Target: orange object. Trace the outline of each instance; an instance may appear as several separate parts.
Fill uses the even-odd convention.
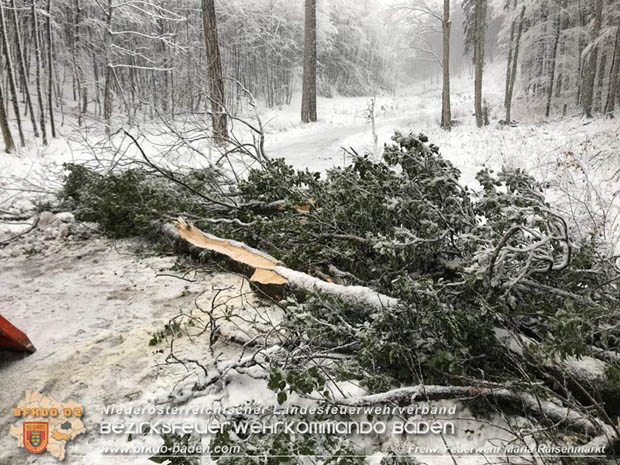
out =
[[[0,350],[8,350],[12,351],[34,353],[36,350],[34,346],[27,336],[21,331],[0,315]]]

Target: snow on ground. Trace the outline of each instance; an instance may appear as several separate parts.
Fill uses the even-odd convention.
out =
[[[219,273],[192,275],[195,283],[160,275],[176,273],[175,258],[136,254],[137,244],[127,241],[112,242],[101,237],[87,225],[77,225],[68,216],[48,217],[38,229],[0,249],[0,313],[27,332],[39,350],[32,356],[0,367],[0,402],[7,407],[14,405],[28,388],[61,400],[72,399],[85,404],[87,433],[69,443],[67,463],[109,464],[150,463],[143,458],[105,458],[98,455],[107,440],[96,433],[103,405],[146,405],[166,394],[187,374],[182,366],[162,366],[167,351],[149,345],[152,335],[180,312],[197,312],[193,301],[203,293],[198,302],[207,306],[219,287],[238,293],[243,283],[235,275]],[[376,123],[380,146],[389,141],[394,129],[425,133],[462,172],[464,182],[476,189],[475,174],[482,167],[526,168],[550,185],[549,195],[555,206],[574,219],[574,224],[595,223],[611,242],[619,242],[620,128],[615,120],[569,118],[532,121],[527,115],[526,101],[516,103],[517,126],[508,128],[497,124],[501,116],[501,64],[490,68],[487,92],[492,117],[491,126],[481,129],[473,127],[471,85],[468,79],[455,80],[453,99],[456,127],[449,133],[438,128],[440,94],[428,84],[400,91],[397,96],[377,96]],[[263,111],[269,156],[283,156],[295,167],[321,171],[350,162],[341,148],[354,147],[360,154],[373,149],[371,128],[367,118],[368,98],[339,98],[319,100],[320,122],[308,125],[298,124],[298,101],[285,108]],[[10,213],[30,212],[34,203],[52,200],[63,179],[63,162],[87,162],[104,170],[140,158],[136,149],[118,136],[107,147],[97,135],[80,141],[77,132],[65,126],[66,137],[55,140],[49,147],[41,148],[32,141],[16,155],[0,155],[0,218]],[[238,376],[220,393],[194,400],[190,405],[205,406],[217,400],[228,406],[251,400],[268,403],[274,398],[260,381]],[[191,151],[175,150],[175,160],[164,159],[163,148],[170,139],[154,130],[148,140],[142,140],[148,155],[158,162],[188,166],[207,166],[218,155],[201,146],[204,157]],[[52,458],[27,456],[6,433],[10,419],[3,415],[0,419],[0,464],[54,463]],[[502,433],[480,423],[467,428],[473,432],[452,439],[478,448]],[[209,364],[214,356],[204,342],[193,346],[185,341],[178,348]],[[0,241],[27,228],[32,220],[0,223]],[[253,323],[248,327],[228,327],[227,334],[245,336],[257,329]],[[234,344],[223,346],[223,356],[233,358],[239,351]],[[484,463],[483,457],[467,459],[467,464]],[[434,461],[424,458],[427,463],[452,463],[451,459]]]
[[[576,218],[576,222],[594,220],[610,242],[618,244],[620,237],[619,203],[620,181],[620,126],[616,120],[601,118],[588,120],[573,116],[547,119],[529,116],[532,112],[525,98],[516,99],[514,113],[517,123],[516,127],[506,127],[498,123],[503,117],[503,83],[506,63],[498,62],[488,67],[485,82],[485,97],[490,110],[490,126],[480,129],[475,127],[473,115],[472,83],[469,75],[455,78],[452,84],[453,117],[457,124],[450,133],[439,128],[441,92],[437,84],[426,82],[398,91],[396,95],[376,95],[375,122],[379,148],[389,142],[395,130],[426,134],[441,150],[442,155],[454,163],[462,172],[462,181],[474,189],[479,188],[474,175],[482,168],[525,168],[552,188],[548,195],[563,212]],[[303,125],[299,121],[299,95],[290,106],[259,110],[266,134],[266,151],[268,156],[283,157],[296,168],[321,171],[351,162],[344,150],[352,148],[361,154],[374,152],[373,136],[368,116],[369,97],[352,97],[320,98],[318,104],[319,122]],[[34,201],[42,203],[53,199],[52,193],[60,187],[64,173],[63,162],[87,163],[104,171],[142,158],[137,149],[123,134],[118,134],[109,141],[91,128],[87,134],[68,125],[61,129],[67,138],[55,140],[49,147],[41,148],[32,142],[18,154],[0,156],[0,214],[31,209]],[[191,150],[165,128],[142,124],[140,141],[147,155],[158,164],[171,167],[206,167],[220,159],[218,152],[213,150],[195,125],[185,122],[179,127],[194,139]],[[234,130],[241,136],[249,135],[237,123]],[[242,176],[247,168],[237,164],[236,168]]]
[[[144,459],[100,457],[102,446],[126,443],[126,435],[112,440],[96,433],[100,422],[106,420],[99,410],[104,406],[151,405],[153,398],[164,396],[172,390],[174,383],[187,374],[182,366],[164,366],[167,342],[154,346],[149,345],[153,335],[178,314],[196,312],[194,301],[198,296],[211,302],[216,288],[237,292],[243,281],[237,276],[224,273],[208,274],[192,273],[188,276],[193,282],[170,277],[183,274],[175,268],[176,257],[158,257],[145,250],[136,255],[140,245],[129,241],[114,242],[99,236],[93,226],[74,223],[70,216],[45,214],[36,230],[0,250],[2,269],[0,276],[0,314],[26,332],[37,349],[33,355],[12,362],[0,360],[0,401],[9,413],[27,390],[40,392],[59,401],[74,400],[84,405],[86,433],[69,442],[67,464],[153,463]],[[11,416],[1,415],[0,420],[0,465],[58,463],[46,453],[40,456],[27,454],[8,433]],[[193,357],[209,361],[211,357],[207,346],[199,344],[191,348]],[[226,350],[231,357],[236,353],[233,347]],[[182,345],[175,353],[185,356]],[[0,241],[10,235],[0,235]],[[227,306],[234,308],[234,301]]]
[[[96,225],[76,223],[70,214],[43,213],[36,230],[0,249],[3,271],[0,275],[0,307],[4,316],[26,332],[38,350],[24,359],[3,362],[0,366],[0,400],[7,409],[17,404],[26,390],[40,392],[59,401],[73,400],[84,405],[86,433],[68,442],[64,463],[99,465],[149,464],[148,455],[103,455],[107,447],[157,446],[162,442],[157,435],[134,436],[129,443],[127,434],[105,435],[99,432],[103,422],[186,421],[206,426],[201,416],[157,416],[147,412],[128,415],[103,414],[102,409],[108,407],[123,409],[156,407],[181,382],[193,379],[192,373],[200,370],[191,363],[166,365],[170,340],[151,346],[153,335],[181,313],[206,320],[204,312],[213,304],[218,308],[214,315],[240,315],[220,323],[220,342],[210,351],[207,334],[197,338],[198,327],[181,325],[181,332],[194,334],[193,340],[179,333],[173,351],[178,358],[198,360],[210,369],[217,359],[224,362],[241,356],[240,346],[226,341],[265,337],[281,316],[277,311],[261,304],[243,278],[229,273],[188,273],[185,280],[173,278],[188,270],[177,264],[175,258],[155,256],[135,241],[110,241],[98,235]],[[466,450],[514,442],[507,419],[476,420],[468,410],[458,410],[456,417],[442,417],[456,424],[456,434],[442,438],[437,435],[420,436],[412,443],[402,443],[401,437],[386,435],[385,443],[406,456],[414,444],[420,448],[443,449],[445,443]],[[187,409],[246,405],[274,407],[275,396],[254,372],[253,376],[233,375],[227,384],[189,402]],[[32,455],[17,447],[16,440],[7,434],[12,417],[4,414],[0,419],[0,465],[29,464],[50,465],[58,462],[48,454]],[[486,459],[476,455],[457,458],[459,465],[484,464]],[[448,457],[421,457],[425,463],[443,465],[455,463]],[[354,440],[372,450],[379,446],[360,436]],[[350,394],[361,394],[361,390],[353,385],[343,385],[342,389]],[[440,418],[417,415],[410,421],[433,421]],[[281,409],[293,402],[297,405],[310,404],[294,396]],[[435,406],[448,408],[453,405],[445,401]],[[378,463],[380,456],[374,456],[368,463]]]

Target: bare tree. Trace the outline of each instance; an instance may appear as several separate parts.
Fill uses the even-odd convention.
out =
[[[24,133],[23,133],[21,117],[18,102],[18,101],[14,70],[12,60],[8,39],[7,28],[5,19],[4,8],[1,1],[0,4],[0,33],[5,56],[8,81],[10,92],[10,97],[19,133],[20,143],[22,147],[25,145]]]
[[[213,132],[213,136],[217,145],[224,145],[228,139],[227,114],[225,107],[225,96],[223,74],[218,36],[216,16],[214,0],[202,0],[202,12],[204,37],[208,63],[209,95],[212,116]]]
[[[40,125],[42,137],[42,141],[44,145],[48,145],[47,137],[45,113],[41,82],[41,48],[40,33],[38,23],[38,16],[36,0],[32,0],[33,29],[35,53],[36,71],[36,83],[40,117]]]
[[[562,28],[562,9],[559,7],[556,20],[551,62],[549,66],[550,72],[546,108],[546,117],[550,117],[552,100],[554,93],[554,89],[556,72],[558,51]]]
[[[616,27],[616,34],[613,57],[609,79],[607,100],[605,107],[605,112],[609,118],[614,118],[615,106],[618,93],[618,88],[620,85],[620,23]]]
[[[600,35],[602,24],[603,0],[594,0],[592,3],[592,10],[591,45],[586,49],[585,58],[587,61],[587,65],[584,70],[583,85],[583,101],[582,99],[583,114],[588,118],[592,118],[595,82],[599,55],[599,44],[596,42]]]
[[[75,12],[74,19],[73,42],[73,54],[74,64],[76,71],[79,92],[79,96],[81,101],[78,105],[80,114],[85,114],[88,110],[88,88],[82,64],[80,58],[81,57],[82,43],[81,37],[82,33],[82,9],[80,0],[74,0],[74,6]]]
[[[450,86],[450,47],[451,25],[450,13],[451,4],[450,0],[444,0],[442,24],[443,40],[443,78],[442,101],[442,112],[441,127],[450,130],[452,125]]]
[[[443,5],[427,0],[409,0],[405,3],[397,4],[391,8],[391,14],[395,21],[403,20],[411,31],[411,36],[406,48],[415,51],[417,60],[435,62],[442,68],[442,106],[441,127],[450,131],[452,125],[450,79],[451,31],[452,27],[451,14],[451,0],[443,0]],[[433,45],[433,39],[437,34],[441,34],[442,40],[442,52],[435,51]]]
[[[15,38],[15,47],[17,51],[17,62],[22,86],[26,101],[28,111],[33,129],[34,136],[39,138],[39,133],[32,101],[31,93],[29,87],[29,80],[26,71],[21,33],[18,17],[16,2],[16,0],[12,0],[11,5],[13,12],[12,19],[13,17],[13,26]]]
[[[484,63],[485,41],[487,4],[487,0],[475,0],[474,9],[474,25],[473,38],[474,54],[475,76],[475,114],[477,127],[481,127],[485,125],[485,118],[483,110],[483,99],[482,94]]]
[[[6,152],[11,153],[14,151],[15,147],[14,143],[8,122],[7,113],[6,115],[4,98],[1,83],[0,85],[0,129],[2,133],[3,138]]]
[[[112,25],[114,10],[114,6],[112,0],[108,0],[106,15],[105,47],[106,55],[106,65],[104,91],[104,116],[105,132],[109,135],[111,131],[111,122],[113,110],[113,91],[112,89],[114,73],[112,59],[112,45],[113,40],[112,29]]]
[[[317,41],[316,0],[305,0],[304,51],[303,88],[301,118],[304,123],[317,122],[317,93],[316,89],[317,83]]]
[[[512,120],[512,101],[514,93],[514,89],[518,68],[520,47],[524,24],[524,19],[526,8],[527,7],[523,6],[520,13],[517,27],[516,25],[517,33],[516,38],[513,45],[511,40],[511,48],[512,54],[509,66],[506,86],[505,107],[505,120],[507,125],[511,124]]]
[[[48,68],[48,87],[47,92],[49,119],[50,117],[51,134],[52,138],[56,138],[56,132],[54,115],[53,110],[53,48],[51,16],[51,10],[52,0],[48,0],[47,5],[47,22],[48,58],[47,62]]]

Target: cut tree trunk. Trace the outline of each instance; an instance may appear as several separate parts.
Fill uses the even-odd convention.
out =
[[[330,283],[304,273],[289,269],[276,259],[264,253],[239,242],[219,238],[201,231],[192,225],[179,218],[175,224],[176,234],[167,227],[166,234],[178,236],[195,247],[210,250],[224,255],[241,264],[248,266],[251,271],[250,281],[262,284],[280,286],[288,285],[293,288],[305,291],[316,290],[328,295],[336,296],[348,301],[368,306],[377,310],[393,306],[398,304],[397,299],[381,294],[367,287],[357,286],[347,286]]]

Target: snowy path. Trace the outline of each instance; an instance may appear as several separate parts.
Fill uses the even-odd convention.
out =
[[[153,463],[144,459],[100,458],[101,446],[111,444],[110,438],[97,434],[98,424],[104,419],[100,412],[101,407],[131,403],[140,406],[147,405],[154,397],[167,394],[186,371],[180,367],[161,366],[166,356],[166,343],[155,347],[149,346],[150,337],[181,312],[191,312],[196,296],[215,286],[231,285],[236,277],[223,273],[196,276],[196,283],[161,275],[174,273],[175,257],[136,256],[135,244],[127,241],[114,242],[95,236],[84,239],[62,238],[61,228],[78,228],[77,224],[57,222],[48,227],[35,231],[0,250],[2,269],[0,276],[0,314],[27,333],[37,349],[33,355],[14,361],[0,361],[0,400],[5,412],[10,412],[27,390],[41,392],[59,401],[74,400],[84,405],[86,433],[68,443],[66,464]],[[0,415],[0,465],[53,464],[58,462],[50,454],[33,455],[16,446],[16,440],[8,435],[12,416]],[[192,353],[199,358],[208,359],[207,346],[195,346]],[[126,444],[126,435],[112,438]]]
[[[319,123],[315,128],[310,128],[310,132],[296,137],[294,136],[285,140],[273,142],[267,141],[267,151],[270,156],[277,157],[285,157],[289,163],[297,168],[322,169],[326,166],[332,166],[343,163],[343,147],[348,149],[350,145],[357,150],[364,144],[370,144],[372,139],[372,132],[369,124],[352,124],[348,126],[326,127]],[[381,136],[387,131],[391,134],[395,128],[408,128],[416,119],[409,117],[383,119],[377,122],[377,131]],[[380,146],[386,141],[380,140]]]

